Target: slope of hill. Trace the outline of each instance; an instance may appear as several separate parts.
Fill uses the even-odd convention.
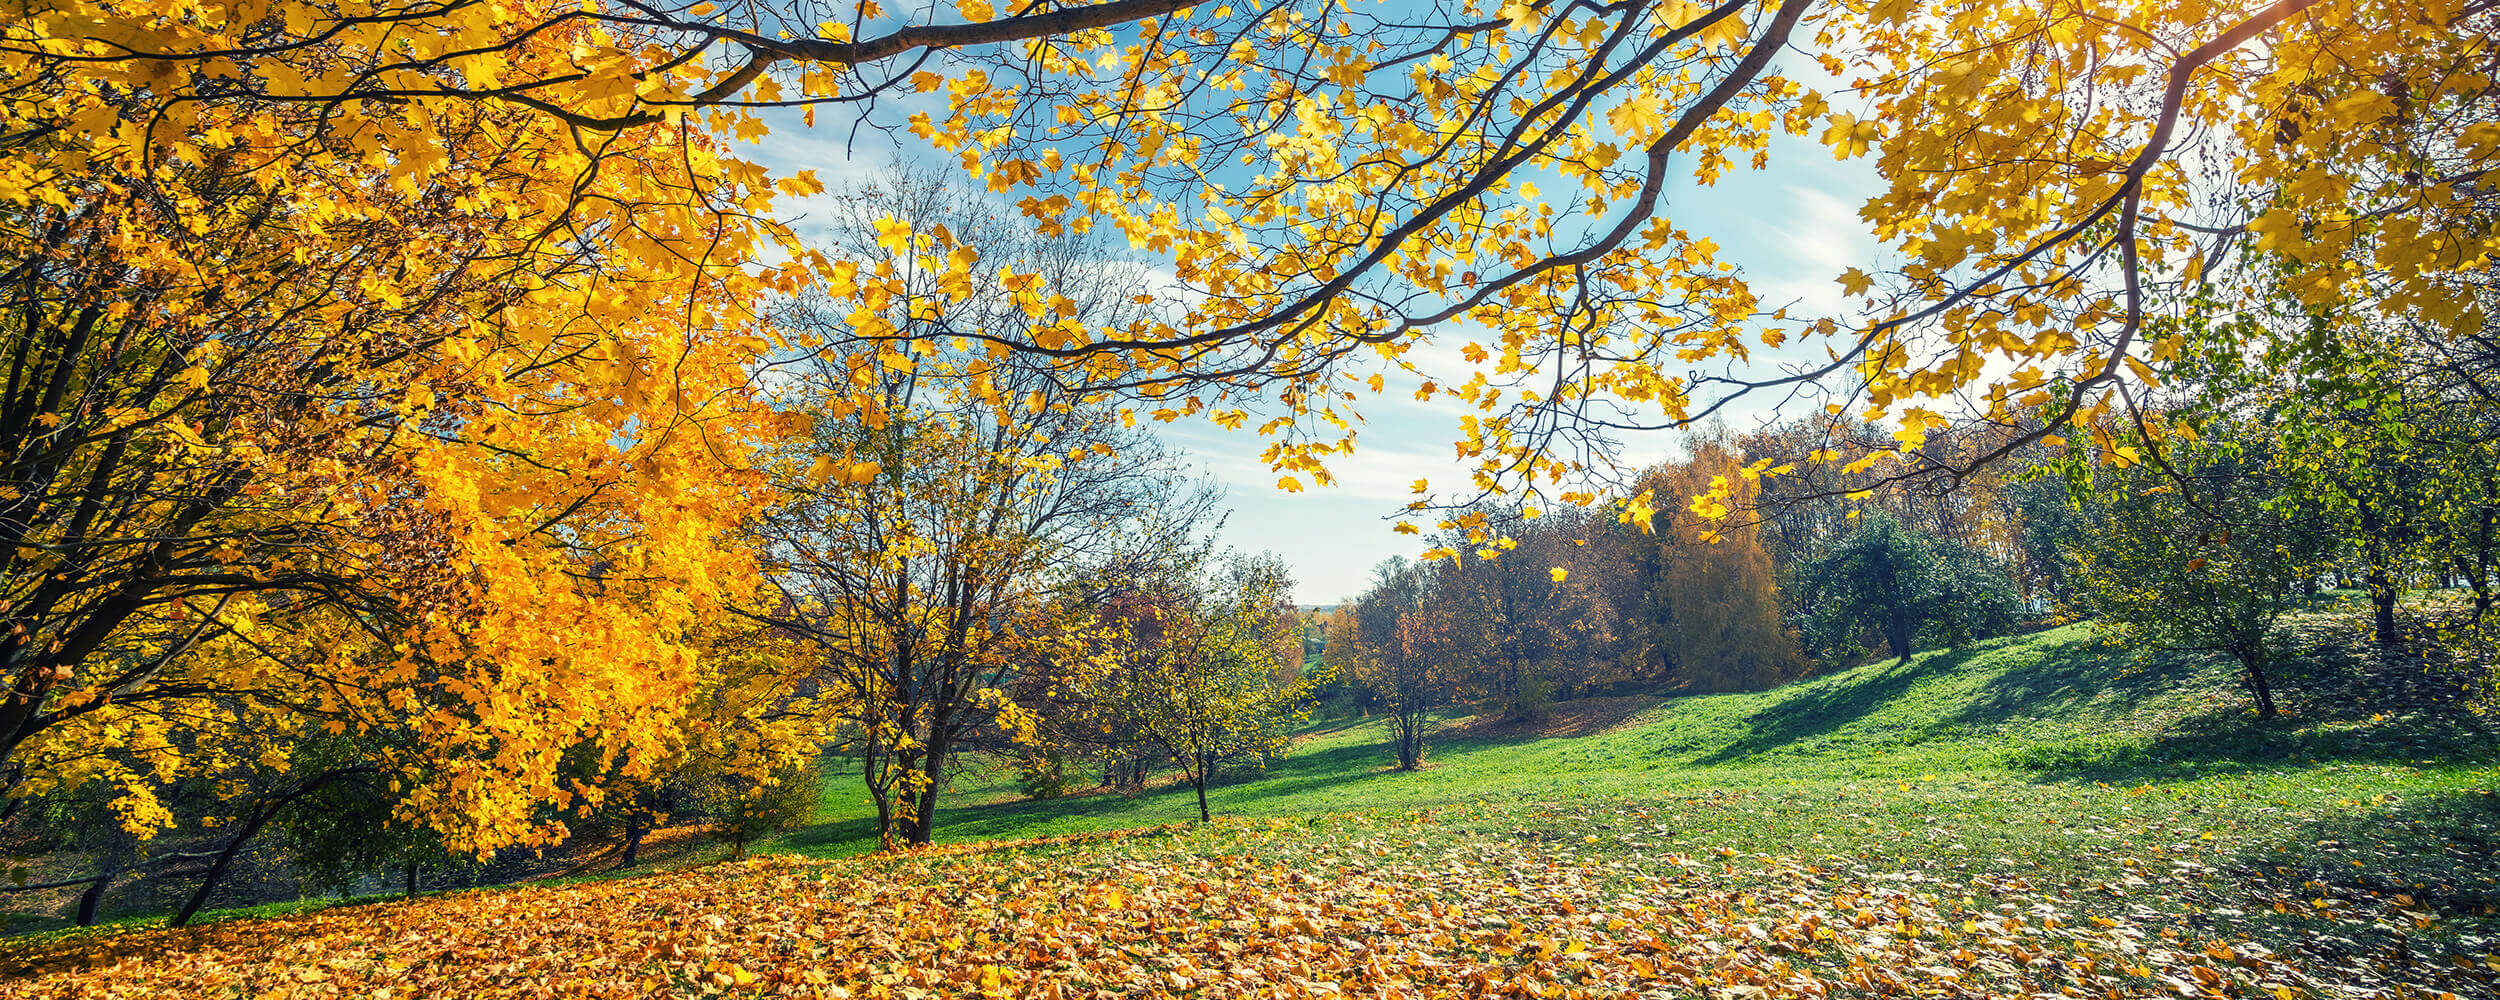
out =
[[[2191,663],[2139,669],[2070,628],[1865,667],[1759,694],[1567,704],[1534,733],[1469,723],[1445,731],[1422,773],[1389,772],[1376,724],[1320,727],[1269,772],[1221,788],[1216,825],[1167,824],[1195,811],[1173,792],[1015,803],[999,788],[965,787],[941,824],[942,847],[910,856],[860,856],[865,824],[839,815],[780,844],[801,856],[571,886],[491,890],[168,931],[54,935],[5,945],[21,976],[0,993],[34,996],[630,996],[723,993],[841,996],[1639,995],[1818,996],[1841,994],[2180,996],[2500,995],[2500,864],[2491,736],[2473,721],[2354,707],[2374,679],[2348,664],[2312,664],[2295,719],[2256,723],[2221,673]]]
[[[1722,791],[1806,801],[1850,785],[1905,780],[1929,787],[1918,798],[2046,809],[2104,783],[2193,790],[2368,774],[2368,782],[2443,787],[2486,779],[2493,741],[2474,721],[2395,714],[2356,700],[2352,690],[2371,686],[2353,663],[2314,663],[2289,687],[2300,701],[2295,718],[2270,725],[2255,721],[2239,688],[2219,664],[2185,658],[2144,665],[2096,644],[2082,625],[1915,656],[1907,665],[1881,662],[1757,693],[1672,698],[1616,698],[1561,703],[1546,725],[1522,727],[1455,719],[1436,734],[1423,771],[1396,773],[1381,721],[1326,723],[1309,730],[1284,760],[1210,791],[1216,812],[1244,816],[1304,816],[1335,811],[1434,806],[1522,797],[1708,798]],[[975,773],[960,782],[940,816],[940,841],[1049,836],[1193,819],[1195,800],[1184,786],[1131,796],[1099,793],[1041,802],[1022,801],[1008,777]],[[826,858],[875,849],[857,779],[830,784],[820,824],[785,836],[773,849]],[[1784,825],[1760,832],[1774,839],[1796,832]]]

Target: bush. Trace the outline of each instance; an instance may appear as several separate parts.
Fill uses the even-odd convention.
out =
[[[1523,673],[1518,682],[1517,694],[1510,708],[1511,717],[1515,720],[1534,723],[1543,721],[1550,715],[1555,696],[1554,685],[1543,676],[1533,673]]]
[[[1050,750],[1026,754],[1017,764],[1017,787],[1026,798],[1037,801],[1064,797],[1074,790],[1074,782],[1071,778],[1064,753],[1054,748]]]
[[[738,773],[717,773],[704,776],[695,783],[696,806],[712,821],[708,834],[718,841],[730,844],[736,857],[745,858],[750,845],[768,835],[803,824],[812,818],[822,793],[819,769],[813,764],[777,768],[764,780]]]

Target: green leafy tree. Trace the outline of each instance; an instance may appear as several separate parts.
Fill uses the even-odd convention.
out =
[[[2306,514],[2262,458],[2235,447],[2202,455],[2174,454],[2169,461],[2173,476],[2142,465],[2095,475],[2076,554],[2079,578],[2100,626],[2111,639],[2147,650],[2194,650],[2226,654],[2237,662],[2262,719],[2278,715],[2270,671],[2287,653],[2281,619],[2297,605],[2302,586],[2326,559],[2333,543],[2314,515]]]
[[[1103,729],[1130,732],[1139,743],[1178,763],[1197,797],[1201,822],[1212,818],[1205,793],[1215,771],[1227,761],[1250,757],[1263,761],[1281,754],[1308,695],[1309,685],[1301,674],[1301,628],[1290,598],[1291,583],[1281,562],[1272,556],[1234,557],[1218,568],[1212,577],[1112,609],[1103,622],[1103,650],[1068,681],[1080,699],[1094,708]]]
[[[1881,636],[1892,653],[1905,663],[1921,643],[1955,646],[2004,632],[2022,617],[2025,602],[1999,562],[1969,546],[1936,540],[1906,527],[1886,513],[1865,514],[1862,525],[1831,550],[1801,565],[1795,574],[1796,583],[1811,596],[1806,634],[1817,653],[1827,658],[1850,655],[1863,649],[1861,637],[1870,631]]]

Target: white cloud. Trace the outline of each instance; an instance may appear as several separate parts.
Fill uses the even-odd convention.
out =
[[[1877,244],[1853,207],[1827,192],[1791,184],[1782,189],[1789,199],[1787,218],[1778,227],[1780,249],[1785,259],[1773,267],[1760,269],[1779,276],[1756,282],[1759,295],[1767,305],[1792,307],[1791,315],[1826,316],[1839,319],[1850,307],[1836,279],[1851,266],[1872,271]]]

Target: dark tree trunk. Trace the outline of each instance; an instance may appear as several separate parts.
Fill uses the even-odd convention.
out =
[[[1421,710],[1402,710],[1397,718],[1397,752],[1400,770],[1410,772],[1419,768],[1423,746],[1423,721]]]
[[[2398,633],[2395,609],[2397,595],[2390,579],[2382,568],[2373,567],[2368,580],[2373,611],[2373,625],[2375,642],[2384,650],[2391,651],[2398,647]]]
[[[117,851],[108,856],[97,876],[80,895],[76,910],[76,925],[82,927],[93,926],[97,920],[102,899],[121,868],[124,856]]]
[[[909,842],[917,847],[933,843],[935,815],[944,773],[944,763],[950,742],[944,731],[946,720],[941,716],[933,725],[933,732],[922,763],[923,784],[916,796],[917,807],[912,818],[909,833]]]
[[[2269,681],[2265,672],[2262,659],[2249,659],[2244,662],[2249,686],[2257,702],[2260,720],[2271,720],[2278,717],[2277,706],[2271,693]]]
[[[626,834],[619,868],[631,868],[639,863],[639,850],[648,831],[644,825],[638,822],[629,824]]]
[[[2396,587],[2391,571],[2385,520],[2375,504],[2364,501],[2360,510],[2360,526],[2363,533],[2366,570],[2363,580],[2372,604],[2374,637],[2383,655],[2390,653],[2398,646],[2395,616]]]
[[[184,927],[206,902],[240,850],[265,824],[298,799],[334,779],[371,769],[358,767],[324,772],[289,792],[256,806],[242,827],[219,852],[197,888],[169,923],[171,927]]]
[[[1211,821],[1211,814],[1208,804],[1206,792],[1207,777],[1205,770],[1201,769],[1193,772],[1192,781],[1195,789],[1199,813],[1199,818],[1202,823]]]
[[[168,925],[172,927],[185,927],[210,897],[214,888],[229,868],[233,859],[246,842],[282,807],[284,801],[292,801],[290,795],[287,799],[261,810],[256,810],[239,832],[221,849],[197,887]]]
[[[405,864],[404,879],[404,896],[411,898],[418,894],[420,866],[417,861],[410,861]]]

